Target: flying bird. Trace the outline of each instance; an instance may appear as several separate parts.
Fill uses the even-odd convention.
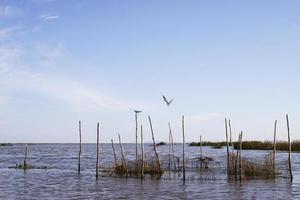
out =
[[[163,95],[163,99],[166,103],[168,107],[169,107],[169,106],[172,102],[174,99],[173,97],[172,99],[168,101],[166,97],[164,96]]]
[[[137,114],[143,112],[139,110],[134,110],[135,113]]]

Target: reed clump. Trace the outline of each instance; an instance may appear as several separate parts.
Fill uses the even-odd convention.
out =
[[[265,155],[264,159],[261,161],[257,161],[250,160],[244,157],[239,157],[239,155],[233,152],[231,152],[229,156],[230,167],[228,171],[229,175],[235,176],[237,180],[237,177],[241,176],[240,179],[249,178],[256,178],[271,179],[275,179],[277,174],[279,174],[274,167],[273,155],[272,153]],[[239,164],[241,164],[241,168],[240,168]],[[241,169],[242,170],[240,172],[239,169]]]
[[[145,175],[149,174],[147,175],[153,176],[159,174],[159,178],[160,177],[163,175],[164,171],[164,170],[160,168],[160,170],[158,174],[158,168],[156,165],[156,164],[155,160],[145,161],[144,159],[144,164],[142,166],[142,162],[143,162],[142,159],[139,159],[137,163],[135,162],[130,162],[125,165],[124,163],[120,162],[119,162],[113,167],[111,167],[110,172],[118,176],[124,176],[137,177],[141,177],[142,175],[142,167],[143,166],[144,169],[143,172]],[[127,170],[128,168],[128,172]]]

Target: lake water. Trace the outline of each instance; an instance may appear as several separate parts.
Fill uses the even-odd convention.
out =
[[[47,170],[34,169],[26,170],[13,169],[16,163],[22,163],[24,156],[24,145],[20,144],[16,144],[12,146],[0,147],[0,199],[300,199],[300,153],[292,153],[293,169],[294,179],[292,184],[288,178],[283,178],[287,175],[286,170],[287,153],[278,151],[277,158],[278,167],[282,175],[275,180],[244,180],[240,183],[233,180],[228,180],[226,173],[226,149],[213,149],[209,147],[203,147],[203,154],[214,158],[214,162],[209,165],[209,169],[201,170],[197,168],[198,163],[194,160],[199,154],[199,148],[186,146],[187,168],[187,182],[183,185],[181,175],[166,172],[160,180],[148,177],[144,180],[136,178],[119,178],[107,176],[103,171],[97,181],[95,177],[96,144],[83,144],[81,164],[82,171],[80,175],[77,174],[77,164],[78,144],[30,144],[28,161],[31,165],[42,166],[49,166]],[[108,167],[113,166],[113,160],[111,144],[100,144],[100,162],[101,170],[107,169]],[[168,144],[157,148],[164,167],[168,167]],[[262,159],[267,152],[263,151],[248,151],[244,150],[243,155],[251,159]],[[135,159],[135,144],[124,144],[125,153],[129,161]],[[181,156],[182,144],[175,144],[176,155]],[[152,155],[152,148],[149,144],[145,144],[146,155]],[[119,149],[117,144],[116,147],[117,153],[119,156]]]

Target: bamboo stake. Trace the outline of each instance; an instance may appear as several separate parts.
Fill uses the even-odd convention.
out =
[[[169,172],[170,174],[171,168],[171,136],[170,127],[170,123],[168,123],[169,131],[169,144],[168,142],[169,148],[169,161],[168,166]]]
[[[203,156],[202,147],[202,138],[200,134],[200,142],[199,140],[200,146],[200,166],[202,170],[202,160],[201,160]]]
[[[81,153],[82,145],[81,130],[81,120],[79,120],[79,146],[78,161],[78,174],[80,174],[81,168]]]
[[[275,120],[274,129],[274,134],[273,149],[273,163],[274,177],[276,173],[276,171],[275,173],[276,169],[276,136],[277,124],[277,120]]]
[[[118,132],[119,143],[121,151],[122,158],[124,166],[125,166],[126,174],[126,178],[127,178],[129,173],[128,170],[126,158],[124,152],[123,146],[121,140],[120,134]]]
[[[144,148],[143,137],[143,133],[142,124],[141,127],[141,150],[142,156],[141,154],[142,160],[141,158],[142,163],[141,170],[141,179],[145,178],[144,177]]]
[[[96,179],[98,179],[99,173],[98,175],[99,169],[99,123],[97,123],[97,144],[96,151],[97,149],[96,156],[97,156],[96,159]]]
[[[183,141],[183,183],[185,183],[185,176],[186,178],[185,169],[185,138],[184,123],[184,116],[182,116],[182,127]]]
[[[241,182],[242,179],[242,137],[243,133],[241,130],[240,137],[240,145],[239,160],[239,178]]]
[[[135,145],[136,149],[136,160],[137,170],[138,168],[138,124],[137,117],[138,113],[136,111],[135,114],[135,119],[136,129],[135,127],[136,138],[135,143],[136,141],[136,147]]]
[[[289,170],[291,181],[293,180],[292,168],[291,159],[291,147],[290,134],[289,121],[287,113],[286,115],[287,125],[288,137],[289,151],[288,156]]]
[[[174,169],[176,172],[176,161],[174,147],[174,143],[172,133],[170,123],[169,126],[169,130],[171,139],[172,147],[172,153],[173,161]]]
[[[227,172],[228,176],[230,173],[230,169],[229,154],[229,146],[228,135],[227,120],[225,117],[225,126],[226,138],[227,152]]]
[[[26,143],[25,148],[24,161],[23,165],[25,166],[23,166],[24,168],[25,171],[28,167],[27,159],[28,155],[28,146]]]
[[[230,144],[232,149],[234,149],[232,138],[232,133],[231,124],[231,120],[229,119],[228,123],[229,127],[230,137]]]
[[[153,129],[151,119],[149,115],[148,117],[149,121],[152,135],[153,144],[156,158],[157,166],[157,175],[160,176],[161,174],[161,169],[159,157],[157,152],[156,145],[154,137]]]
[[[112,148],[113,152],[114,160],[115,167],[117,170],[117,159],[114,145],[113,139],[111,139]]]
[[[235,180],[237,180],[237,168],[239,157],[239,149],[236,150],[235,164]],[[239,133],[239,137],[238,141],[240,141],[240,135]]]

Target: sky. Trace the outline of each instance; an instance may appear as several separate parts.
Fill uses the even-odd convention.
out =
[[[253,0],[249,1],[155,0],[122,1],[118,0],[0,0],[0,142],[78,142],[78,120],[82,120],[82,134],[83,142],[96,142],[96,123],[100,122],[100,142],[110,142],[111,138],[117,139],[118,131],[124,142],[135,142],[134,109],[142,110],[138,117],[138,124],[143,126],[145,142],[151,142],[148,114],[152,120],[156,141],[168,141],[168,121],[171,125],[175,142],[182,142],[181,115],[185,115],[185,133],[187,142],[198,141],[201,134],[203,140],[218,141],[225,139],[224,117],[231,119],[233,139],[236,140],[239,132],[243,131],[244,140],[272,140],[274,121],[278,119],[278,140],[287,140],[285,114],[289,114],[292,140],[299,139],[300,123],[300,55],[300,2],[289,0],[283,1]],[[174,100],[168,108],[163,101],[162,95]]]

